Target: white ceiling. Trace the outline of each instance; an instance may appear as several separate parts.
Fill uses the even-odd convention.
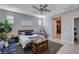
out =
[[[47,12],[42,15],[41,15],[39,11],[33,8],[32,6],[36,6],[39,7],[39,4],[1,4],[0,7],[2,9],[10,10],[16,12],[22,13],[35,16],[40,17],[44,17],[56,14],[62,12],[71,10],[79,7],[78,5],[68,4],[48,4],[48,5],[47,9],[51,10],[51,12]]]

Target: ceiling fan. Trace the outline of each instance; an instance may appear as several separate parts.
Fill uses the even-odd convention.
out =
[[[46,4],[45,5],[41,4],[40,7],[32,6],[34,8],[38,10],[38,12],[39,10],[42,15],[43,13],[44,12],[50,12],[50,10],[46,8],[49,6]]]

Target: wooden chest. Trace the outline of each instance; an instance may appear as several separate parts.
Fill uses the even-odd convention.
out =
[[[32,42],[32,48],[33,52],[37,53],[41,53],[42,52],[46,49],[48,48],[48,40],[46,39],[38,39],[33,41]]]

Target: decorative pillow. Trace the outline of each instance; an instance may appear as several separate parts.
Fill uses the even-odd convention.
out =
[[[25,35],[33,35],[33,33],[31,32],[25,32]]]
[[[3,42],[0,41],[0,51],[3,47]]]
[[[15,40],[8,40],[8,43],[11,44],[15,43]]]

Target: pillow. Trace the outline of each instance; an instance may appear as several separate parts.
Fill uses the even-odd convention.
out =
[[[23,35],[25,35],[25,32],[20,33]]]
[[[33,33],[31,32],[25,32],[25,35],[33,35]]]
[[[3,43],[4,42],[0,41],[0,51],[3,47]]]
[[[15,43],[15,40],[8,40],[8,43],[11,44]]]

